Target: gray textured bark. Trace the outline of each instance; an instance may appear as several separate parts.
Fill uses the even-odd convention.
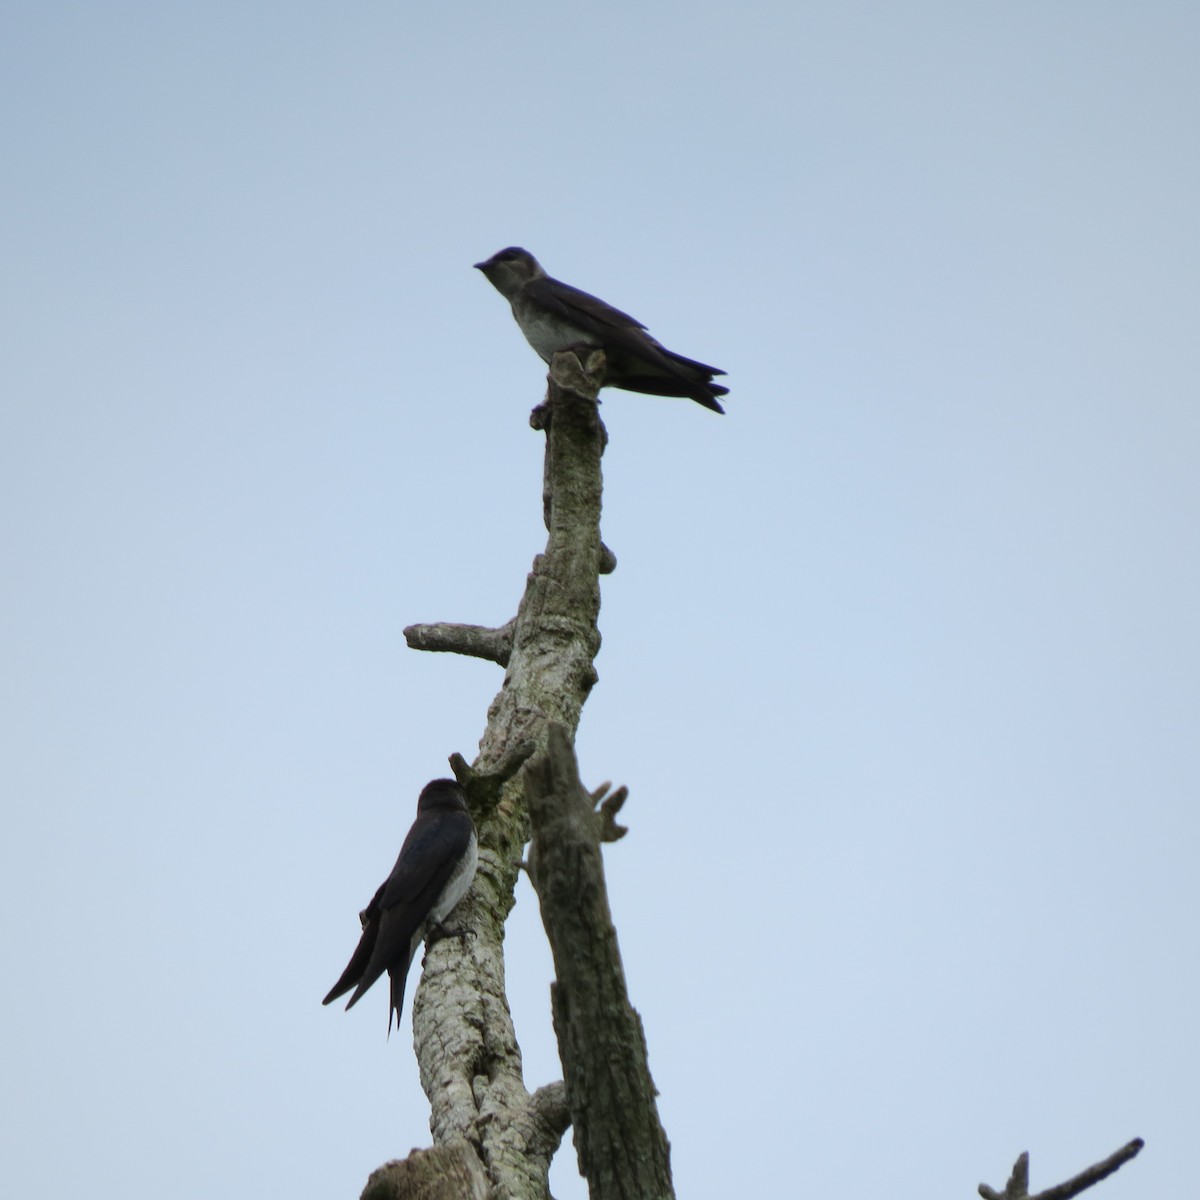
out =
[[[477,1156],[470,1145],[462,1140],[443,1144],[430,1149],[412,1151],[407,1159],[390,1162],[372,1172],[359,1200],[448,1200],[488,1200],[490,1187],[487,1176]]]
[[[986,1200],[1069,1200],[1106,1178],[1136,1156],[1144,1146],[1144,1139],[1136,1138],[1100,1162],[1094,1164],[1065,1182],[1033,1195],[1029,1193],[1029,1156],[1027,1152],[1018,1157],[1004,1191],[999,1192],[982,1182],[978,1187],[978,1193]]]
[[[629,1000],[606,890],[600,845],[606,834],[606,815],[593,812],[593,798],[582,786],[571,741],[562,726],[552,726],[547,749],[525,766],[525,788],[532,825],[531,870],[555,964],[552,1006],[581,1173],[588,1179],[591,1200],[659,1200],[673,1196],[667,1139],[658,1117],[643,1028]]]
[[[530,422],[547,436],[543,493],[548,539],[545,551],[535,559],[516,618],[499,628],[445,624],[411,626],[405,631],[410,647],[485,657],[506,667],[503,686],[491,704],[477,759],[469,766],[457,755],[450,761],[468,796],[479,838],[479,869],[471,890],[455,911],[452,924],[466,935],[438,940],[428,947],[422,977],[414,996],[414,1038],[422,1085],[430,1101],[435,1151],[419,1151],[374,1173],[364,1197],[397,1200],[444,1195],[428,1172],[441,1170],[451,1194],[466,1195],[461,1158],[469,1153],[497,1200],[548,1198],[548,1166],[574,1113],[586,1131],[602,1130],[610,1110],[614,1120],[606,1152],[590,1131],[579,1158],[594,1196],[669,1196],[666,1140],[657,1121],[638,1017],[627,1009],[639,1035],[623,1044],[623,1054],[636,1052],[638,1062],[612,1061],[609,1080],[600,1080],[591,1061],[565,1067],[566,1081],[528,1092],[504,987],[503,934],[530,825],[520,767],[544,759],[552,727],[569,743],[596,677],[593,661],[598,650],[599,575],[612,570],[616,562],[599,537],[605,433],[595,399],[604,374],[603,353],[591,352],[584,364],[572,353],[554,356],[546,403],[535,409]],[[657,1144],[651,1185],[635,1192],[604,1190],[608,1159],[628,1157],[623,1141],[634,1110],[653,1120],[647,1143]],[[597,947],[579,947],[578,958],[595,969],[597,994],[612,997],[614,979],[624,985],[614,934]],[[584,1030],[562,1016],[557,998],[555,1022],[563,1055],[577,1055]],[[589,894],[604,893],[597,842],[606,834],[592,830]],[[636,1078],[641,1108],[629,1108],[617,1076]],[[592,1083],[603,1084],[594,1113],[581,1116]],[[563,925],[550,913],[557,899],[541,895],[547,929]],[[580,997],[587,984],[574,977],[565,994]],[[605,808],[607,836],[615,837],[612,803]],[[538,838],[546,855],[549,823]]]

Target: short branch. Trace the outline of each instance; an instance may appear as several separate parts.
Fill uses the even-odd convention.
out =
[[[449,623],[417,624],[406,627],[403,632],[409,648],[433,652],[450,652],[485,659],[507,667],[512,649],[515,619],[498,628],[492,628],[474,625]]]
[[[487,1175],[469,1144],[464,1139],[458,1138],[429,1149],[414,1149],[405,1160],[390,1162],[372,1172],[359,1200],[486,1200],[490,1190]]]
[[[1004,1191],[999,1192],[985,1184],[979,1184],[978,1191],[985,1200],[1068,1200],[1110,1175],[1138,1154],[1145,1144],[1141,1138],[1136,1138],[1104,1160],[1087,1168],[1070,1180],[1032,1196],[1028,1193],[1029,1173],[1029,1153],[1022,1153],[1017,1160]]]
[[[605,782],[589,794],[594,808],[599,807],[596,814],[598,822],[598,840],[602,842],[615,842],[627,834],[628,828],[617,823],[616,814],[620,811],[628,797],[628,788],[623,785],[610,792],[612,786],[610,782]]]
[[[565,1085],[561,1080],[538,1088],[531,1098],[531,1108],[537,1121],[557,1145],[571,1123]]]

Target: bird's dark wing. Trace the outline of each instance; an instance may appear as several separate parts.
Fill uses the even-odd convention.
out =
[[[411,965],[411,957],[408,964],[402,970],[400,964],[396,964],[389,968],[390,986],[388,1029],[389,1038],[394,1018],[397,1031],[400,1027],[403,1002],[405,992],[408,969]]]
[[[337,982],[321,1003],[327,1005],[357,985],[370,958],[377,940],[381,918],[380,903],[387,884],[387,880],[378,889],[366,908],[359,914],[363,933],[349,963]]]
[[[563,318],[594,332],[607,335],[611,330],[632,327],[640,330],[646,328],[640,321],[590,294],[548,276],[543,276],[527,282],[523,288],[532,299]]]
[[[659,346],[674,364],[687,370],[711,376],[721,376],[727,373],[723,370],[689,358]],[[719,385],[713,385],[718,394],[725,394],[729,390]]]
[[[634,318],[587,293],[549,277],[542,277],[525,284],[526,294],[567,321],[600,339],[611,359],[616,354],[634,358],[669,373],[675,373],[667,351],[645,331],[645,326]]]
[[[464,813],[439,813],[433,817],[419,817],[410,830],[391,874],[381,890],[379,931],[365,967],[347,1007],[352,1007],[386,969],[401,972],[401,991],[415,948],[415,938],[467,849],[473,829],[469,816]]]
[[[658,396],[689,397],[718,414],[725,411],[715,398],[728,394],[729,389],[723,386],[702,381],[696,382],[663,374],[648,373],[641,375],[621,374],[617,385],[623,390]]]
[[[525,292],[533,301],[596,338],[604,347],[608,361],[608,381],[621,388],[650,394],[688,396],[714,411],[724,412],[714,396],[727,394],[728,389],[711,383],[713,376],[725,374],[722,370],[685,357],[667,349],[648,333],[640,321],[587,293],[549,277],[541,277],[524,284]]]

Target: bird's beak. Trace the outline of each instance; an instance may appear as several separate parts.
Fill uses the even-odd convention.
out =
[[[485,272],[489,265],[489,261],[485,261],[473,264],[474,268]]]

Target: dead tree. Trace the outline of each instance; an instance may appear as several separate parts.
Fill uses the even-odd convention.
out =
[[[450,624],[414,625],[404,631],[410,647],[487,658],[506,670],[473,764],[454,755],[451,764],[466,791],[478,832],[480,863],[475,882],[454,916],[468,934],[430,945],[414,1002],[414,1031],[421,1082],[431,1104],[434,1147],[374,1172],[363,1197],[547,1197],[549,1163],[568,1127],[573,1127],[578,1159],[593,1198],[651,1200],[673,1196],[667,1139],[659,1121],[641,1024],[628,999],[615,931],[609,913],[599,844],[623,833],[613,819],[625,795],[621,788],[597,808],[609,785],[590,795],[580,782],[572,744],[582,708],[597,677],[599,580],[616,562],[600,539],[601,459],[607,437],[595,400],[605,370],[602,352],[592,352],[583,363],[571,352],[554,357],[546,401],[532,413],[531,425],[546,432],[543,501],[548,545],[535,560],[516,617],[500,628]],[[556,964],[551,1006],[565,1080],[529,1092],[504,989],[503,933],[527,842],[528,866]]]
[[[667,1138],[659,1120],[641,1023],[628,998],[616,934],[609,912],[600,847],[626,832],[614,820],[626,794],[605,784],[589,794],[580,781],[572,743],[582,708],[597,677],[593,662],[599,648],[600,576],[614,570],[616,560],[600,540],[601,458],[607,437],[595,401],[604,373],[603,353],[593,350],[583,363],[573,352],[555,355],[546,400],[530,418],[547,436],[542,500],[549,541],[534,563],[515,618],[499,628],[444,623],[411,626],[404,631],[410,647],[486,658],[506,670],[473,764],[453,755],[450,763],[467,793],[479,837],[479,869],[473,885],[453,916],[465,936],[441,938],[429,945],[413,1005],[415,1041],[421,1081],[430,1103],[434,1146],[375,1170],[362,1194],[364,1200],[545,1200],[550,1161],[571,1126],[580,1167],[593,1200],[665,1200],[673,1195]],[[565,1078],[529,1092],[505,992],[502,935],[522,865],[530,872],[553,955],[552,1015]],[[1064,1200],[1114,1170],[1141,1148],[1139,1141],[1043,1197]],[[979,1187],[988,1200],[1027,1200],[1028,1167],[1023,1156],[1004,1194]]]

